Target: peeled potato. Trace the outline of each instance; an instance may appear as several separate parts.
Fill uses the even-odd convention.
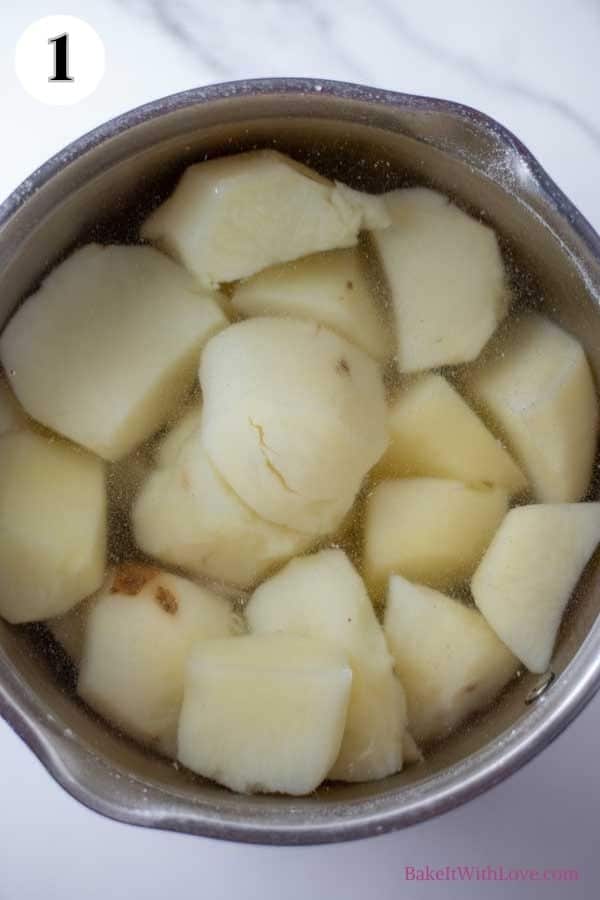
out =
[[[0,615],[13,624],[41,620],[64,613],[100,586],[104,576],[106,560],[106,493],[104,464],[87,453],[55,439],[50,439],[28,431],[6,433],[0,440]]]
[[[393,353],[393,340],[382,310],[377,305],[371,293],[358,251],[353,248],[310,256],[292,263],[269,268],[238,284],[232,294],[232,307],[243,316],[288,316],[318,322],[360,347],[377,360],[386,360]]]
[[[132,520],[135,539],[139,547],[147,554],[165,563],[179,567],[193,575],[203,576],[241,588],[252,587],[262,575],[307,548],[313,541],[312,537],[260,519],[230,488],[215,469],[201,444],[197,433],[191,433],[171,464],[162,466],[151,473],[139,492],[133,507]],[[187,422],[183,421],[178,428],[187,430]],[[170,435],[171,449],[175,437]],[[160,452],[165,457],[165,444]]]
[[[580,500],[589,488],[598,434],[598,406],[593,378],[584,352],[577,340],[546,318],[535,313],[528,313],[510,324],[491,345],[485,359],[466,376],[466,388],[504,439],[529,478],[536,499],[547,504]]]
[[[383,385],[379,367],[364,352],[332,332],[313,323],[291,319],[257,318],[233,325],[208,343],[199,369],[204,401],[201,440],[213,464],[242,500],[265,519],[315,536],[333,532],[351,507],[365,475],[383,453],[387,444],[386,411]]]
[[[408,708],[408,728],[418,744],[445,736],[472,713],[486,707],[516,673],[519,661],[496,636],[480,613],[439,592],[394,575],[390,579],[384,626],[389,646],[395,660],[396,669],[406,692]]]
[[[483,482],[503,487],[512,495],[523,491],[527,484],[525,477],[502,444],[497,440],[449,382],[441,375],[428,373],[413,380],[403,388],[393,402],[389,412],[390,445],[378,464],[377,473],[385,477],[426,476],[454,479],[465,482]]]
[[[388,284],[395,313],[398,364],[401,372],[411,372],[472,361],[477,357],[508,310],[509,299],[502,258],[494,232],[462,211],[441,194],[424,188],[394,190],[384,196],[392,221],[391,228],[374,231],[373,236]]]
[[[450,587],[466,580],[472,575],[508,508],[508,496],[503,489],[484,486],[469,486],[453,480],[426,478],[416,478],[380,482],[368,499],[363,563],[365,578],[375,597],[385,590],[388,578],[392,572],[435,587]]]
[[[198,430],[201,422],[202,408],[200,403],[195,403],[168,432],[160,442],[155,455],[157,466],[169,466],[175,463],[181,449],[191,435]]]
[[[269,266],[321,251],[356,245],[360,228],[385,227],[391,221],[381,198],[357,192],[324,179],[311,170],[274,151],[261,150],[203,162],[187,168],[173,194],[144,223],[141,234],[144,238],[157,243],[185,265],[200,282],[208,286],[236,280],[253,274]]]
[[[77,688],[79,694],[90,706],[128,734],[168,755],[175,756],[177,724],[183,693],[185,663],[192,646],[198,640],[229,635],[236,632],[236,620],[229,602],[190,581],[149,566],[132,563],[117,567],[111,574],[88,614]]]
[[[391,662],[381,627],[376,617],[363,581],[344,551],[337,549],[325,549],[316,553],[292,560],[279,572],[260,585],[245,606],[245,616],[251,631],[257,633],[280,631],[311,636],[318,634],[342,647],[354,660],[378,663],[383,667]]]
[[[227,640],[204,641],[197,644],[188,663],[185,692],[178,733],[178,758],[188,768],[242,793],[273,792],[301,795],[311,793],[326,776],[338,753],[343,732],[352,680],[352,673],[345,654],[338,648],[322,640],[280,634],[242,636]]]
[[[10,388],[2,378],[0,378],[0,437],[6,433],[11,431],[20,430],[27,427],[26,419],[15,398]]]
[[[540,504],[515,508],[510,511],[504,520],[473,577],[472,592],[476,603],[490,625],[502,640],[532,672],[544,672],[548,667],[562,616],[582,572],[600,540],[600,503]]]
[[[329,778],[347,781],[362,781],[381,778],[402,769],[402,751],[405,722],[405,703],[401,685],[393,673],[392,662],[380,624],[377,620],[362,580],[342,550],[324,550],[313,555],[291,561],[284,569],[257,588],[245,609],[247,622],[253,633],[281,632],[327,639],[347,652],[353,671],[352,691],[344,735],[339,755],[329,773]]]
[[[123,457],[158,429],[193,384],[202,347],[208,338],[226,325],[225,317],[213,296],[200,290],[183,270],[153,248],[136,246],[102,246],[93,243],[76,251],[52,271],[39,290],[20,307],[0,337],[0,355],[18,399],[32,418],[111,461]]]

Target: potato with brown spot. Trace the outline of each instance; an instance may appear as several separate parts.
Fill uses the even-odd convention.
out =
[[[167,613],[174,616],[178,610],[178,602],[174,594],[162,585],[159,585],[156,590],[155,594],[155,598],[161,608]]]
[[[125,564],[112,572],[88,612],[77,689],[83,700],[126,733],[168,755],[175,756],[175,736],[183,689],[184,667],[190,649],[196,641],[233,634],[238,626],[230,602],[188,580],[153,567],[134,562]]]
[[[152,581],[160,575],[160,569],[142,563],[130,562],[118,566],[114,571],[112,582],[110,589],[110,593],[116,593],[128,596],[137,596],[148,582]]]

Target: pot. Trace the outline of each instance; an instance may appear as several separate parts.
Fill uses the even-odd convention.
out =
[[[600,379],[600,238],[517,139],[499,124],[475,110],[454,103],[340,83],[299,78],[236,82],[187,91],[128,112],[74,142],[30,176],[0,207],[0,324],[65,253],[84,240],[133,240],[143,215],[169,191],[186,165],[208,157],[259,147],[275,147],[357,187],[377,192],[419,182],[437,187],[495,227],[514,270],[528,272],[524,290],[583,343],[596,376]],[[496,784],[540,751],[567,726],[600,686],[600,577],[598,561],[590,564],[563,623],[550,675],[523,675],[484,713],[427,754],[425,762],[377,783],[326,785],[309,797],[237,796],[147,752],[106,726],[75,699],[68,674],[40,626],[15,628],[0,622],[0,711],[55,778],[71,794],[92,809],[124,822],[232,840],[271,844],[308,844],[360,838],[410,825],[449,810]]]

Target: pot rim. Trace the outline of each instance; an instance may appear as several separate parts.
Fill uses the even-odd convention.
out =
[[[19,682],[0,657],[0,714],[24,741],[59,785],[88,808],[121,822],[243,842],[266,844],[317,844],[362,838],[404,827],[448,811],[473,798],[513,773],[555,739],[591,699],[600,686],[600,622],[598,618],[573,659],[527,716],[526,727],[520,722],[490,743],[453,766],[427,778],[428,794],[419,794],[410,786],[401,789],[403,799],[400,806],[397,791],[369,801],[351,801],[344,817],[306,815],[307,821],[283,821],[282,816],[244,821],[243,815],[227,816],[201,806],[178,809],[165,793],[165,802],[152,811],[89,788],[78,767],[71,767],[56,741],[56,731],[39,721],[33,696],[18,700]],[[524,163],[550,208],[568,223],[594,257],[600,261],[600,236],[540,165],[523,143],[503,125],[476,109],[452,101],[372,88],[356,84],[315,78],[270,78],[238,80],[191,89],[155,100],[122,113],[76,139],[34,171],[0,205],[0,228],[6,224],[40,188],[75,160],[139,124],[185,108],[231,98],[277,95],[321,95],[425,112],[449,113],[495,136],[500,143]]]

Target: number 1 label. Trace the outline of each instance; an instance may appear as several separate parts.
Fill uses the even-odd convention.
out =
[[[55,82],[74,81],[73,77],[69,76],[68,71],[68,33],[64,33],[56,37],[47,39],[49,44],[54,44],[54,75],[49,77],[48,81]]]
[[[15,48],[15,69],[20,82],[28,94],[44,104],[62,106],[77,104],[92,94],[101,82],[105,71],[105,51],[103,41],[91,24],[75,16],[65,15],[53,15],[43,17],[31,23],[22,33]]]

